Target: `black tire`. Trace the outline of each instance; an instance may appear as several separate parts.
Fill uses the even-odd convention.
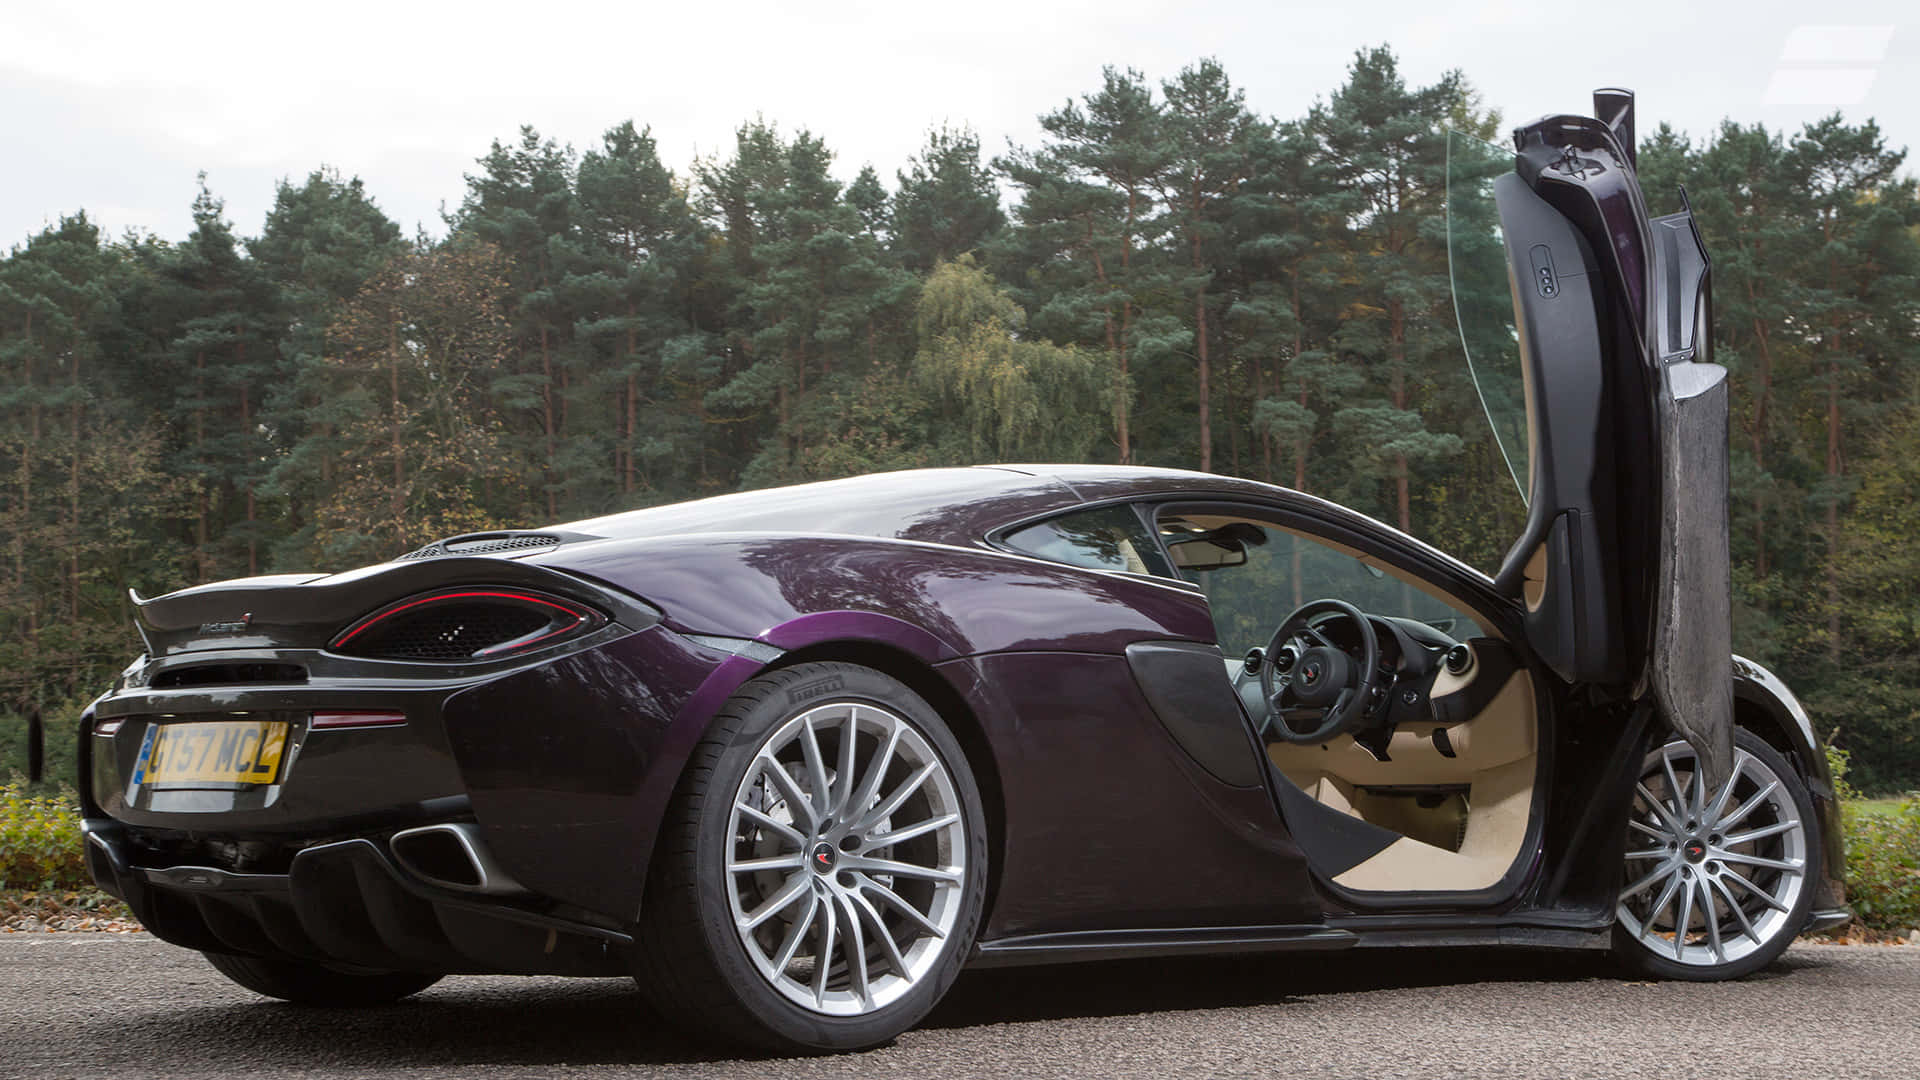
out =
[[[786,1053],[840,1052],[882,1045],[918,1022],[945,994],[971,950],[984,902],[988,848],[981,798],[963,750],[937,712],[906,686],[877,671],[848,663],[814,662],[768,672],[748,682],[719,712],[692,755],[656,843],[638,933],[634,975],[644,995],[668,1021],[709,1038]],[[848,703],[884,709],[889,723],[910,728],[943,767],[958,805],[941,816],[955,816],[964,834],[944,833],[953,853],[964,852],[964,871],[958,884],[941,887],[954,923],[945,937],[921,936],[921,973],[893,982],[900,996],[859,1015],[829,1015],[798,1003],[780,984],[791,969],[775,968],[744,939],[753,933],[735,928],[736,870],[729,872],[727,861],[746,835],[735,820],[735,795],[757,781],[749,773],[761,751],[805,718]],[[770,926],[815,950],[820,939],[808,935],[817,904],[802,891],[793,903],[806,903],[804,916],[782,907]],[[834,903],[826,890],[850,877],[807,864],[786,875],[783,883],[807,890],[809,867],[831,880],[810,884],[822,907]],[[818,852],[819,839],[791,815],[800,850]],[[826,952],[828,972],[839,962],[850,979],[852,964],[843,953]],[[849,851],[863,851],[864,837],[851,837]],[[866,814],[850,809],[841,824]]]
[[[389,1004],[425,989],[439,980],[441,975],[399,972],[347,972],[304,961],[203,952],[213,967],[232,981],[259,994],[301,1004],[328,1007],[363,1007]]]
[[[1727,928],[1721,942],[1731,938],[1743,951],[1715,962],[1712,949],[1678,944],[1670,931],[1678,920],[1677,907],[1648,934],[1635,933],[1630,921],[1637,916],[1623,896],[1613,933],[1613,954],[1631,973],[1660,979],[1707,982],[1741,978],[1777,960],[1807,925],[1815,891],[1811,880],[1822,864],[1821,835],[1806,784],[1790,763],[1761,737],[1742,729],[1735,729],[1736,760],[1746,772],[1735,776],[1736,790],[1722,814],[1732,814],[1769,779],[1779,780],[1780,803],[1763,803],[1725,833],[1782,825],[1789,805],[1799,825],[1778,836],[1738,846],[1754,856],[1800,862],[1797,889],[1785,871],[1715,860],[1713,829],[1702,828],[1703,856],[1696,865],[1685,865],[1687,838],[1681,835],[1675,864],[1716,897],[1715,911],[1696,916],[1701,926],[1698,936],[1705,941],[1707,919]],[[1663,784],[1660,756],[1672,753],[1677,775],[1689,776],[1693,751],[1676,740],[1650,753],[1642,773],[1642,783]],[[1792,901],[1771,909],[1744,886],[1722,876],[1726,870],[1737,871],[1779,901],[1791,894]],[[1658,844],[1650,834],[1660,815],[1652,813],[1639,828],[1630,826],[1629,853],[1640,844]],[[1651,876],[1658,863],[1628,861],[1624,877]],[[1727,902],[1728,897],[1740,900],[1739,920]],[[1746,925],[1758,931],[1759,943],[1749,946],[1757,935],[1746,933]],[[1682,963],[1673,953],[1686,953],[1694,959]],[[1636,793],[1635,814],[1645,801]]]

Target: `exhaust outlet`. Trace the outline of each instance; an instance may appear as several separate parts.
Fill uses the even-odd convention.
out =
[[[478,826],[465,823],[447,823],[423,826],[400,831],[391,836],[388,846],[399,865],[414,876],[432,885],[458,891],[496,895],[524,894],[528,891],[501,868],[480,840]]]

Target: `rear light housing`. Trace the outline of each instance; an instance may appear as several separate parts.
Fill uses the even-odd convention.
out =
[[[571,600],[529,590],[500,587],[464,587],[411,596],[378,609],[345,628],[328,646],[333,652],[372,659],[435,663],[486,662],[556,645],[599,629],[609,621],[603,613]]]

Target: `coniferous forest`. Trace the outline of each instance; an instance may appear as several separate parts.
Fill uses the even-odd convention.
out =
[[[460,531],[537,525],[726,491],[895,468],[1015,460],[1124,462],[1204,469],[1268,480],[1352,505],[1491,570],[1524,512],[1467,374],[1448,287],[1445,180],[1448,129],[1499,143],[1507,126],[1459,73],[1411,86],[1381,48],[1364,51],[1304,116],[1267,116],[1210,60],[1165,77],[1108,69],[1078,98],[1043,116],[1038,145],[992,149],[965,128],[936,129],[904,170],[836,180],[832,147],[808,130],[749,121],[725,153],[673,168],[637,120],[578,150],[524,129],[479,156],[438,238],[406,235],[359,181],[325,168],[282,183],[264,223],[232,223],[204,181],[187,237],[106,236],[81,213],[24,241],[0,262],[0,768],[20,767],[25,714],[44,713],[54,776],[69,769],[73,718],[139,648],[126,598],[239,575],[359,566]],[[1639,148],[1641,179],[1655,213],[1675,211],[1684,184],[1714,256],[1719,360],[1732,370],[1736,645],[1795,686],[1820,730],[1853,751],[1853,781],[1876,791],[1920,782],[1920,198],[1876,126],[1834,117],[1788,133],[1728,122],[1712,133],[1656,131]]]

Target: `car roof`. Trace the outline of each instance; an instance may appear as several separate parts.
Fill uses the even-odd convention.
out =
[[[578,521],[557,527],[564,531],[601,537],[635,537],[712,532],[772,531],[892,537],[951,544],[971,544],[998,526],[1091,502],[1165,492],[1276,493],[1267,485],[1185,470],[1093,465],[1017,464],[909,470],[727,494]]]

